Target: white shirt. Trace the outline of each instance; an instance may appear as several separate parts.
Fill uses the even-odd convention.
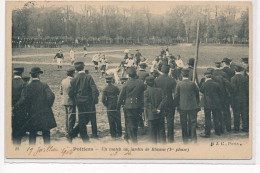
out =
[[[182,68],[184,67],[184,64],[182,60],[180,59],[178,60],[175,61],[175,62],[177,66],[177,67]]]
[[[150,72],[154,72],[153,71],[158,69],[159,61],[158,62],[155,60],[153,61],[152,62],[152,66],[150,70]]]
[[[95,54],[92,58],[92,61],[99,62],[100,61],[100,57],[99,54]]]
[[[134,66],[135,62],[135,60],[133,59],[127,59],[126,62],[126,67],[130,67]]]
[[[71,59],[75,59],[74,56],[75,54],[73,50],[71,50],[70,53],[70,57]]]
[[[111,68],[113,69],[108,69],[106,72],[107,75],[114,75],[115,81],[118,85],[120,81],[118,75],[118,68]]]

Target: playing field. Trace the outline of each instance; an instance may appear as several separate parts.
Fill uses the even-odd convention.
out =
[[[61,82],[66,76],[66,69],[70,68],[69,52],[70,48],[68,47],[61,47],[65,58],[65,62],[62,71],[57,71],[56,63],[52,59],[60,48],[17,48],[12,50],[13,58],[12,56],[13,63],[13,67],[21,66],[25,67],[24,75],[28,77],[30,69],[34,66],[40,67],[45,73],[41,76],[41,80],[49,84],[50,87],[56,96],[53,109],[57,124],[57,128],[54,128],[51,132],[51,139],[57,142],[65,141],[65,111],[61,103],[62,98],[59,94],[59,87]],[[108,67],[109,68],[119,65],[119,62],[123,59],[124,55],[123,51],[127,48],[130,52],[135,54],[135,50],[139,49],[143,56],[149,59],[150,63],[160,52],[161,46],[95,46],[87,48],[87,56],[84,57],[83,47],[75,48],[75,55],[76,61],[84,61],[87,65],[86,70],[87,68],[93,77],[98,87],[100,93],[99,102],[97,105],[97,122],[99,139],[91,139],[91,142],[99,142],[110,143],[114,142],[109,135],[109,127],[105,107],[101,104],[102,91],[105,86],[105,79],[100,78],[100,74],[94,72],[94,68],[91,63],[91,59],[94,54],[98,52],[101,52],[105,54],[107,58],[111,63]],[[205,69],[207,67],[213,66],[215,61],[220,61],[224,57],[230,57],[234,62],[239,63],[241,58],[249,56],[249,48],[245,46],[238,46],[222,45],[220,46],[201,46],[199,50],[198,74],[200,80]],[[168,46],[171,54],[176,55],[180,54],[186,66],[189,58],[194,57],[195,51],[195,46]],[[242,133],[227,133],[220,137],[214,135],[214,131],[212,131],[212,138],[217,140],[221,139],[246,138],[248,134]],[[176,112],[175,117],[175,140],[177,143],[182,142],[181,137],[181,131],[179,113]],[[198,127],[197,134],[203,133],[204,118],[203,111],[200,111],[198,118]],[[139,135],[139,142],[144,144],[148,137]],[[203,139],[198,136],[198,141],[209,141],[212,139]],[[122,124],[124,130],[124,117],[122,113]],[[91,129],[89,124],[88,127],[88,133],[91,134]],[[81,143],[81,141],[78,137],[75,141]],[[123,138],[118,140],[124,142]],[[42,139],[38,139],[42,142]]]

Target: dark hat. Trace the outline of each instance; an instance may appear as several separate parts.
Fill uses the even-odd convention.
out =
[[[238,72],[240,72],[244,70],[245,69],[241,66],[237,65],[235,67],[235,71]]]
[[[204,71],[204,75],[207,76],[212,75],[212,71],[208,71],[208,69],[205,73]]]
[[[24,71],[24,67],[16,67],[12,70],[15,72],[19,72],[23,73]]]
[[[166,74],[169,73],[170,66],[168,65],[163,65],[161,69],[161,72],[166,73]]]
[[[232,60],[228,58],[222,58],[224,59],[220,62],[225,62],[230,63]]]
[[[28,82],[30,79],[30,77],[28,76],[23,76],[22,79],[26,82]]]
[[[145,78],[145,80],[147,84],[147,85],[152,86],[154,83],[155,78],[153,76],[149,76]]]
[[[43,71],[38,67],[34,67],[32,68],[31,69],[30,75],[31,74],[41,73],[42,75]]]
[[[195,60],[194,58],[190,58],[187,64],[191,66],[194,66]]]
[[[125,77],[123,77],[119,79],[121,80],[119,81],[125,81],[129,79]]]
[[[112,81],[113,77],[111,76],[107,76],[105,77],[106,81]]]
[[[154,77],[150,75],[151,76],[148,76],[144,79],[148,82],[152,82],[156,79]]]
[[[207,72],[208,72],[212,74],[214,70],[214,68],[207,68]],[[204,74],[205,74],[205,73],[204,72]]]
[[[190,72],[190,70],[188,69],[182,69],[181,74],[182,72],[183,77],[188,77]]]
[[[77,71],[79,71],[84,69],[84,62],[76,62],[75,61],[74,66]]]
[[[147,64],[145,63],[140,63],[139,66],[145,68],[147,67]]]
[[[136,69],[133,67],[129,67],[127,70],[127,75],[128,73],[129,77],[135,77],[136,75]]]
[[[136,51],[139,51],[137,48]]]
[[[215,62],[215,66],[219,68],[220,66],[221,68],[221,62]]]
[[[152,74],[154,77],[158,77],[160,75],[158,71],[159,70],[154,70],[152,73]]]
[[[246,58],[241,58],[241,61],[247,64],[248,64],[248,57],[244,57]]]
[[[74,68],[71,68],[67,70],[68,73],[72,73],[76,71],[75,70]]]
[[[171,55],[170,58],[171,59],[175,59],[175,56]]]

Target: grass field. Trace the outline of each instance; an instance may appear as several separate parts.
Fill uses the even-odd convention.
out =
[[[20,49],[12,49],[13,57],[13,67],[21,66],[25,67],[24,75],[29,75],[30,69],[34,66],[39,66],[45,73],[41,76],[41,80],[49,84],[50,87],[56,96],[53,108],[54,113],[57,124],[57,128],[52,129],[51,134],[52,140],[58,142],[66,140],[65,135],[65,111],[61,103],[62,98],[59,94],[59,87],[61,82],[66,76],[66,69],[70,68],[70,65],[64,65],[62,71],[57,71],[56,63],[52,63],[53,57],[59,48],[26,48]],[[83,48],[75,48],[76,60],[79,61],[83,61],[86,63],[91,63],[91,58],[95,52],[104,51],[107,57],[113,64],[118,63],[121,61],[124,55],[123,51],[126,47],[131,50],[130,53],[135,53],[135,49],[139,49],[143,56],[152,61],[154,57],[160,53],[161,46],[110,46],[112,47],[104,46],[98,47],[88,47],[88,54],[86,58],[83,57]],[[217,46],[200,46],[198,67],[213,66],[215,61],[219,61],[224,57],[232,58],[234,62],[238,63],[240,62],[240,58],[249,56],[249,51],[248,47]],[[91,139],[91,142],[95,143],[96,142],[111,143],[115,142],[109,137],[109,126],[105,109],[101,102],[102,92],[105,86],[105,80],[100,78],[100,74],[94,73],[94,66],[87,66],[86,69],[88,69],[93,77],[98,87],[100,93],[99,102],[97,105],[97,110],[100,111],[97,115],[97,120],[99,139]],[[169,46],[170,52],[174,55],[180,54],[182,57],[185,64],[187,63],[189,58],[194,57],[195,47],[193,46],[188,47],[180,46]],[[248,137],[248,134],[244,133],[227,133],[220,137],[214,135],[214,131],[212,131],[212,137],[214,140],[225,139],[229,140]],[[175,118],[175,139],[176,143],[182,143],[181,134],[181,130],[179,114],[176,111]],[[199,111],[197,135],[203,132],[204,118],[203,111]],[[65,58],[65,62],[69,63],[69,47],[62,47]],[[147,140],[147,136],[143,136],[139,135],[139,143],[145,143]],[[205,69],[199,67],[198,72],[199,80],[200,80]],[[198,141],[209,141],[213,139],[203,139],[198,136]],[[122,113],[122,124],[124,130],[124,117]],[[76,138],[75,142],[81,143],[80,138]],[[88,133],[91,134],[91,129],[89,124],[88,127]],[[123,138],[118,141],[124,142]]]

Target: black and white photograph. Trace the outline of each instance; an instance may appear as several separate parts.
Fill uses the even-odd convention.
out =
[[[163,1],[142,2],[118,1],[6,1],[6,75],[5,154],[6,159],[42,159],[46,158],[61,159],[191,159],[252,159],[252,6],[251,2]]]

